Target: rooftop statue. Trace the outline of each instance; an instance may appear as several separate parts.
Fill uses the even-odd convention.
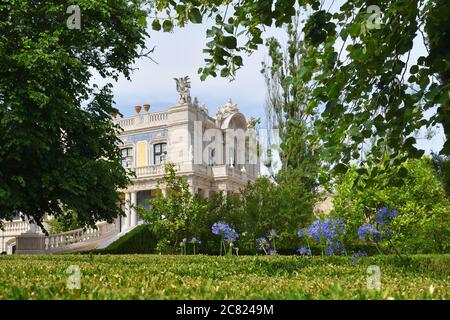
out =
[[[189,76],[184,76],[186,77],[174,78],[176,82],[176,89],[179,94],[180,94],[180,98],[179,102],[180,104],[185,103],[191,104],[190,90],[191,86]]]

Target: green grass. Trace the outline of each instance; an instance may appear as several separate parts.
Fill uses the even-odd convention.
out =
[[[306,258],[290,256],[226,257],[196,256],[120,255],[68,255],[24,256],[0,256],[0,299],[449,299],[449,277],[450,255],[412,256],[407,264],[399,264],[394,257],[388,256],[364,258],[357,265],[352,265],[346,257],[323,258],[319,257]],[[382,291],[378,292],[366,288],[367,279],[366,268],[372,264],[378,265],[381,270]],[[67,275],[65,270],[71,265],[79,265],[81,272],[81,290],[71,290],[66,288]]]

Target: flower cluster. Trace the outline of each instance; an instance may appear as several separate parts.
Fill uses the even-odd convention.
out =
[[[236,241],[238,237],[238,233],[234,230],[236,229],[229,228],[229,230],[226,230],[228,231],[224,233],[224,240],[227,244],[232,245]]]
[[[217,221],[219,222],[214,223],[211,228],[213,234],[218,235],[220,235],[222,238],[220,249],[220,254],[222,254],[222,247],[226,253],[226,248],[225,243],[228,245],[230,249],[230,254],[232,251],[232,247],[234,246],[234,242],[238,239],[238,234],[235,229],[231,228],[228,224],[222,221]]]
[[[270,229],[265,237],[258,238],[256,241],[258,244],[258,250],[263,251],[267,255],[275,255],[277,254],[276,247],[276,238],[278,238],[279,237],[278,232],[274,229]]]
[[[300,255],[304,255],[311,256],[311,249],[304,246],[301,247],[297,249],[297,253]]]
[[[325,253],[329,256],[333,255],[335,253],[342,254],[346,254],[346,251],[344,247],[341,242],[337,241],[333,242],[328,242],[326,247],[325,248]]]
[[[270,249],[270,244],[269,240],[265,237],[261,237],[262,238],[258,238],[256,241],[258,244],[258,250],[263,251],[267,254],[268,254],[268,250]]]
[[[376,215],[374,219],[377,226],[369,223],[366,223],[360,226],[358,230],[358,238],[361,240],[372,240],[377,242],[383,240],[383,239],[392,235],[392,231],[389,227],[389,225],[395,217],[399,214],[397,210],[391,210],[387,207],[383,207],[378,210]]]
[[[353,256],[350,261],[352,265],[354,265],[358,262],[361,257],[366,257],[368,256],[366,252],[359,250],[353,254]]]
[[[368,223],[366,223],[359,227],[358,232],[358,238],[361,240],[365,240],[372,239],[376,241],[382,240],[381,239],[381,232],[374,227],[374,226]]]
[[[196,237],[192,237],[189,241],[191,244],[196,245],[201,245],[201,241],[197,238]]]
[[[378,224],[383,225],[389,224],[392,220],[394,218],[399,214],[397,210],[390,210],[386,207],[381,207],[383,208],[379,209],[377,214],[375,218],[375,220]]]
[[[327,255],[340,254],[345,254],[346,252],[341,240],[340,240],[347,230],[346,229],[344,221],[341,219],[337,219],[329,218],[322,221],[321,220],[317,220],[312,223],[309,228],[303,229],[298,230],[297,234],[300,238],[304,237],[306,240],[308,242],[308,238],[313,240],[320,244],[324,248]],[[308,248],[302,247],[297,250],[298,253],[304,255],[310,255],[311,251],[308,243]]]
[[[340,237],[340,235],[346,232],[345,224],[342,219],[334,219],[330,218],[323,221],[318,220],[314,221],[306,232],[307,232],[308,237],[313,239],[317,241],[325,240],[327,242],[331,242]]]
[[[229,231],[230,230],[230,226],[224,222],[222,221],[220,221],[213,224],[211,230],[212,228],[212,233],[216,235],[223,235]]]

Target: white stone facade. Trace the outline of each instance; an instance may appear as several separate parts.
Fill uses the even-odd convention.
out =
[[[123,130],[120,136],[123,159],[123,165],[135,173],[136,177],[132,178],[132,184],[123,192],[122,203],[127,216],[120,221],[121,230],[126,230],[140,223],[134,205],[148,205],[148,200],[156,195],[158,191],[158,181],[163,177],[165,163],[174,163],[178,175],[184,176],[189,183],[191,192],[196,193],[203,197],[208,197],[213,193],[222,193],[237,192],[240,188],[253,181],[259,176],[259,159],[249,156],[253,150],[256,155],[256,140],[249,133],[254,123],[251,118],[248,122],[236,105],[232,103],[231,99],[220,108],[214,117],[210,116],[206,107],[199,107],[196,97],[192,103],[189,93],[189,87],[180,90],[177,82],[177,88],[180,93],[180,99],[178,103],[164,111],[156,112],[148,112],[149,105],[144,105],[144,111],[140,106],[136,107],[137,114],[114,120]],[[242,144],[232,135],[236,133],[247,137],[247,142]],[[161,193],[165,194],[166,190],[160,186]],[[181,82],[186,82],[186,78],[180,78]]]

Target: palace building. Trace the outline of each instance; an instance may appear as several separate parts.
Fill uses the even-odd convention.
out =
[[[178,175],[185,177],[190,185],[191,192],[207,197],[218,192],[224,193],[235,192],[259,176],[259,160],[255,157],[251,157],[252,147],[256,147],[256,140],[246,131],[254,126],[254,119],[247,120],[231,99],[219,108],[215,116],[211,116],[205,106],[200,107],[196,97],[192,102],[189,92],[189,78],[177,78],[177,87],[180,97],[177,103],[163,111],[150,112],[151,105],[135,106],[136,114],[114,120],[124,131],[120,134],[123,165],[134,173],[133,182],[126,190],[122,190],[122,202],[127,216],[120,221],[121,231],[140,224],[134,205],[147,207],[149,199],[156,196],[158,192],[167,192],[159,183],[164,174],[165,163],[173,163]]]

